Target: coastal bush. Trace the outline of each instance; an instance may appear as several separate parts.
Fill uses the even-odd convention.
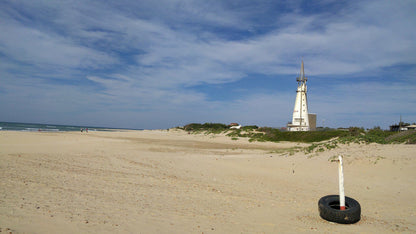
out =
[[[350,127],[349,135],[347,135],[343,137],[338,140],[339,142],[344,144],[347,143],[368,143],[366,144],[373,143],[384,144],[389,143],[387,140],[388,137],[395,133],[393,132],[382,130],[378,127],[376,127],[365,132],[363,129],[351,128]]]
[[[349,130],[349,135],[352,136],[357,136],[364,133],[365,132],[364,128],[353,127],[349,127],[348,132]]]
[[[211,133],[216,134],[227,132],[227,136],[234,138],[243,137],[248,137],[250,142],[256,141],[263,142],[267,141],[274,142],[286,141],[293,142],[315,143],[319,143],[311,146],[310,148],[304,151],[310,152],[318,150],[328,149],[328,150],[336,148],[338,144],[361,143],[376,143],[380,144],[395,143],[401,143],[416,144],[416,131],[410,131],[398,133],[383,130],[379,127],[375,127],[372,129],[365,131],[364,128],[354,127],[350,127],[347,129],[326,129],[319,131],[293,132],[287,131],[281,131],[280,129],[268,127],[259,127],[255,125],[249,126],[244,126],[240,129],[229,129],[229,126],[221,123],[206,123],[202,124],[196,123],[192,123],[183,127],[184,130],[197,133],[203,132],[207,134]],[[325,143],[318,142],[329,141]]]
[[[200,132],[211,133],[217,134],[229,129],[229,128],[227,125],[219,123],[206,123],[202,124],[198,123],[190,123],[192,124],[185,125],[183,129],[186,131]]]
[[[406,131],[395,133],[391,135],[386,138],[387,143],[403,143],[412,144],[416,144],[416,130],[410,130]]]
[[[241,129],[245,131],[252,131],[258,129],[259,127],[255,125],[251,125],[247,126],[243,126]]]
[[[392,134],[392,132],[386,131],[384,131],[380,129],[371,129],[365,134],[360,136],[363,141],[367,143],[374,143],[385,144],[387,143],[386,138]]]
[[[281,141],[300,142],[310,143],[313,142],[319,142],[331,139],[335,137],[339,137],[347,135],[348,133],[344,131],[335,130],[329,131],[319,131],[297,132],[281,131],[278,129],[264,127],[257,130],[264,134],[254,134],[250,136],[253,140],[263,140],[277,142]]]
[[[266,141],[277,142],[283,141],[298,142],[306,142],[304,143],[318,142],[331,139],[336,137],[340,137],[348,135],[348,132],[339,130],[325,131],[294,132],[282,131],[278,129],[274,128],[266,127],[256,128],[245,128],[247,129],[252,129],[247,131],[248,130],[242,131],[244,128],[237,130],[233,130],[227,134],[227,136],[234,137],[248,137],[250,142],[254,141],[258,141],[262,142]]]
[[[228,133],[227,132],[227,136],[232,137],[239,137],[243,136],[241,134],[241,129],[234,129]]]

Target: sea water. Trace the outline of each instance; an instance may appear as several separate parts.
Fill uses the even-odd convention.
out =
[[[72,131],[79,131],[82,129],[84,130],[88,128],[89,131],[114,131],[117,129],[99,127],[83,126],[62,125],[50,124],[25,123],[7,122],[0,122],[0,131],[28,131],[47,132],[51,132]]]

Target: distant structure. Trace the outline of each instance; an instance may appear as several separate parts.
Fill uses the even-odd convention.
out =
[[[399,124],[395,124],[390,126],[390,131],[403,131],[412,130],[416,130],[416,123],[411,124],[402,122],[402,117],[400,114],[400,119]]]
[[[292,122],[287,125],[288,131],[310,131],[316,130],[316,114],[308,114],[307,89],[306,83],[307,79],[304,72],[304,64],[302,59],[300,75],[297,79],[298,86],[297,87],[297,91],[293,114]]]
[[[229,125],[230,129],[240,129],[242,126],[237,123],[232,123]]]
[[[391,125],[390,127],[390,131],[401,131],[416,130],[416,126],[415,124],[411,125],[407,123],[404,123],[400,122],[399,124]]]
[[[308,116],[309,121],[309,125],[310,131],[316,131],[317,127],[316,126],[317,115],[312,113],[309,113]]]

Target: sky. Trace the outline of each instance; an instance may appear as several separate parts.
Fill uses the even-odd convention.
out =
[[[2,0],[0,6],[0,121],[61,124],[143,129],[164,129],[194,123],[227,123],[235,122],[245,125],[284,127],[292,118],[297,86],[296,80],[303,59],[307,78],[309,112],[317,114],[317,125],[325,127],[347,127],[354,126],[368,128],[379,126],[384,129],[400,120],[411,123],[416,121],[416,0],[356,1],[320,0],[311,1],[235,0],[139,0],[98,1],[84,0],[64,0],[60,1],[40,0]]]

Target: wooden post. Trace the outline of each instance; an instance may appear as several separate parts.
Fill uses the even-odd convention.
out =
[[[342,157],[343,156],[339,155],[339,189],[339,194],[340,206],[340,210],[345,210],[345,199],[344,186],[343,169]]]

